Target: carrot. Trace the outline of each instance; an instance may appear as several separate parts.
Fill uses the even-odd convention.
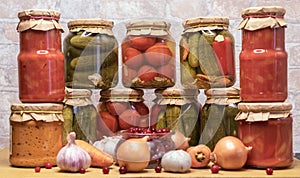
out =
[[[112,156],[105,152],[99,149],[85,141],[81,140],[75,140],[75,142],[77,145],[78,146],[88,152],[88,153],[91,157],[92,161],[91,166],[94,167],[108,167],[112,165],[113,165],[114,160]]]
[[[192,166],[190,167],[197,168],[205,167],[209,164],[210,160],[210,157],[211,151],[209,147],[203,144],[199,144],[199,145],[191,147],[190,147],[186,150],[190,155],[192,159]]]

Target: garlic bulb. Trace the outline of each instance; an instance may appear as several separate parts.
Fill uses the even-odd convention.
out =
[[[77,172],[82,168],[85,169],[89,168],[91,164],[91,158],[89,154],[84,150],[77,146],[75,142],[76,137],[76,133],[74,132],[70,132],[68,136],[67,135],[68,144],[65,146],[59,151],[56,159],[57,165],[60,169],[64,171]]]
[[[172,172],[179,172],[181,173],[189,171],[190,167],[191,169],[192,161],[191,156],[186,151],[180,150],[172,150],[164,154],[161,160],[161,166],[163,167],[165,171]]]
[[[116,148],[120,140],[122,140],[122,136],[114,136],[108,137],[104,136],[104,138],[98,141],[95,141],[93,145],[99,149],[109,154],[115,158],[116,158]]]

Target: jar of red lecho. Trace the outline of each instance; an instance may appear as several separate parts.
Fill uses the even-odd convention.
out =
[[[247,166],[259,168],[273,167],[274,168],[285,168],[291,166],[293,162],[293,151],[292,128],[292,122],[293,120],[290,111],[292,109],[292,105],[289,103],[273,102],[275,103],[241,103],[237,106],[240,112],[236,118],[239,122],[238,127],[238,136],[241,140],[246,146],[251,146],[252,150],[249,152],[248,157],[246,164]]]
[[[20,51],[18,56],[19,84],[19,97],[22,102],[62,102],[65,94],[64,71],[64,56],[61,49],[61,33],[64,31],[59,23],[60,13],[52,10],[25,10],[17,14],[20,20],[16,30],[20,33]]]
[[[243,101],[250,102],[283,102],[287,97],[287,53],[285,50],[285,28],[287,25],[284,20],[285,9],[277,6],[269,6],[265,7],[252,7],[243,10],[242,15],[243,19],[238,28],[242,30],[242,50],[240,54],[240,77],[241,97]]]

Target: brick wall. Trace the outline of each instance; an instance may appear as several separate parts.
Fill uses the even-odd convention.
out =
[[[288,27],[286,30],[286,49],[289,55],[289,96],[287,101],[293,103],[294,131],[293,129],[294,139],[294,152],[300,152],[300,128],[300,110],[300,81],[299,77],[300,73],[300,37],[298,37],[300,29],[300,1],[296,0],[236,0],[234,1],[228,0],[154,0],[150,1],[146,0],[84,0],[55,0],[30,0],[26,1],[12,0],[8,1],[4,0],[0,0],[0,73],[0,91],[1,95],[0,114],[0,149],[8,146],[9,141],[9,124],[10,104],[14,102],[19,102],[18,97],[17,55],[19,51],[19,47],[18,34],[15,29],[18,22],[17,13],[22,10],[31,8],[54,9],[61,12],[61,22],[66,32],[62,37],[63,38],[68,32],[66,24],[69,20],[79,18],[101,18],[114,20],[115,24],[114,30],[116,38],[120,41],[125,37],[125,28],[124,24],[129,20],[152,18],[157,19],[163,19],[172,23],[171,32],[176,41],[179,41],[182,30],[181,22],[185,19],[200,16],[226,16],[230,18],[230,32],[234,35],[236,42],[236,59],[237,73],[239,72],[238,55],[241,49],[241,33],[236,28],[241,20],[240,14],[243,9],[251,6],[280,5],[284,7],[287,11],[285,18],[288,23]],[[199,98],[202,103],[204,98],[202,93]],[[149,92],[149,98],[152,93]],[[236,86],[239,85],[237,81]]]

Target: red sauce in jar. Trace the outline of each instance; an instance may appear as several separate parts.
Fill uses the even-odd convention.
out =
[[[238,131],[239,137],[246,146],[252,146],[252,150],[249,152],[247,161],[246,165],[256,167],[266,168],[267,167],[286,167],[290,166],[293,162],[292,134],[292,117],[290,116],[286,118],[276,119],[271,119],[267,121],[262,121],[250,123],[251,122],[241,121],[239,122]]]
[[[29,29],[20,32],[20,52],[18,56],[19,84],[19,97],[22,102],[59,102],[63,101],[65,93],[64,90],[65,86],[64,81],[64,56],[61,50],[61,30],[56,28],[48,30],[38,30],[29,28]],[[46,18],[46,20],[50,17],[39,16],[38,19]],[[22,21],[29,20],[19,16]],[[31,18],[35,18],[34,16]]]
[[[251,7],[243,10],[242,13],[243,20],[237,29],[242,29],[242,50],[240,54],[240,79],[241,97],[242,101],[251,102],[283,102],[287,97],[287,53],[285,50],[285,29],[287,25],[284,19],[285,9],[279,6],[267,6],[263,7]]]
[[[293,128],[293,120],[291,112],[292,106],[290,103],[286,103],[276,102],[269,103],[263,102],[265,103],[241,103],[237,106],[240,112],[235,119],[238,121],[238,136],[241,141],[247,146],[251,146],[252,148],[250,152],[249,150],[246,166],[254,167],[259,168],[265,168],[269,167],[276,168],[285,168],[291,166],[293,162],[293,136],[292,132]]]
[[[241,97],[243,101],[259,101],[263,102],[268,101],[284,101],[287,97],[287,54],[284,47],[284,28],[278,28],[274,29],[270,28],[264,28],[264,29],[253,31],[243,30],[243,45],[242,51],[240,54],[240,77]]]

